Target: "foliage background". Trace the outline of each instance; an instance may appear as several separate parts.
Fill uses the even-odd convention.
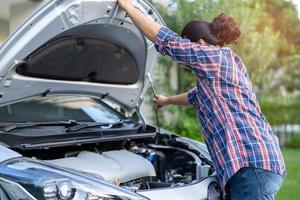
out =
[[[222,12],[233,17],[240,23],[242,34],[238,44],[231,47],[242,59],[246,65],[254,88],[260,102],[263,111],[271,125],[294,124],[300,124],[300,97],[298,96],[300,84],[300,56],[299,52],[300,48],[300,23],[295,5],[290,0],[265,0],[261,1],[253,0],[197,0],[193,1],[175,0],[169,0],[170,4],[168,8],[158,5],[159,10],[165,20],[168,27],[180,34],[181,30],[188,21],[196,19],[200,19],[211,21],[214,17]],[[161,94],[170,95],[186,92],[196,84],[195,77],[192,71],[179,66],[169,58],[161,56],[156,76],[157,80],[156,87]],[[160,113],[160,117],[165,127],[173,131],[182,135],[201,140],[203,140],[196,117],[194,109],[171,106],[163,109]],[[173,79],[177,80],[177,87],[172,86]]]

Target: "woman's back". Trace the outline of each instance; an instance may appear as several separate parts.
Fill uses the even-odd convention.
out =
[[[163,27],[157,36],[156,45],[157,50],[163,54],[167,54],[179,63],[189,67],[194,71],[197,77],[197,87],[189,91],[188,96],[188,100],[196,109],[198,118],[209,150],[215,165],[220,182],[224,184],[240,169],[247,166],[273,171],[281,175],[285,175],[285,168],[282,154],[279,147],[278,140],[262,113],[258,103],[248,75],[245,66],[239,57],[229,48],[221,48],[211,45],[202,45],[180,37],[168,28]]]

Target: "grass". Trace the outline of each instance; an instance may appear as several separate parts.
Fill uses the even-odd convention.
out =
[[[285,179],[284,183],[277,195],[276,200],[300,200],[300,149],[283,149],[284,158],[286,163],[287,171],[287,175]]]

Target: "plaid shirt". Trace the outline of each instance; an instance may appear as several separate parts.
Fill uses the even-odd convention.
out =
[[[239,57],[229,48],[220,48],[210,45],[201,45],[182,38],[168,28],[163,27],[158,34],[155,44],[157,51],[165,55],[171,56],[176,62],[187,66],[195,72],[197,79],[197,86],[188,92],[188,101],[197,109],[197,114],[206,143],[215,167],[218,178],[224,189],[226,183],[237,171],[243,167],[252,167],[259,168],[277,173],[283,176],[286,174],[284,160],[279,145],[277,136],[273,132],[261,111],[255,95],[248,75],[245,66]]]

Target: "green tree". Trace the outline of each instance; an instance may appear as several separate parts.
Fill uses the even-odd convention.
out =
[[[277,61],[273,66],[279,73],[278,81],[277,82],[272,89],[273,91],[277,88],[285,88],[288,93],[293,93],[300,89],[300,71],[299,67],[300,63],[300,55],[299,51],[300,47],[300,23],[295,5],[291,1],[273,0],[266,0],[266,9],[269,15],[273,20],[273,28],[280,33],[280,39],[281,43],[277,59],[275,60]]]
[[[233,17],[240,23],[242,34],[238,44],[230,47],[242,58],[246,66],[256,92],[259,97],[263,95],[277,95],[281,92],[280,88],[286,88],[290,93],[299,90],[300,84],[300,57],[298,53],[300,48],[300,24],[295,7],[290,1],[282,0],[267,0],[263,1],[251,0],[197,0],[190,2],[182,0],[171,0],[174,12],[166,12],[165,8],[160,7],[160,11],[169,27],[178,33],[189,20],[200,19],[211,21],[213,17],[222,12]],[[161,57],[157,72],[160,93],[167,94],[182,93],[195,86],[195,76],[192,71],[179,66],[168,57]],[[163,110],[161,116],[167,116],[162,118],[167,119],[164,124],[175,131],[190,137],[197,137],[197,139],[204,139],[198,134],[199,128],[193,107],[189,108],[170,107]],[[170,87],[170,79],[172,74],[169,70],[178,67],[177,73],[178,77],[178,88],[175,90]]]

